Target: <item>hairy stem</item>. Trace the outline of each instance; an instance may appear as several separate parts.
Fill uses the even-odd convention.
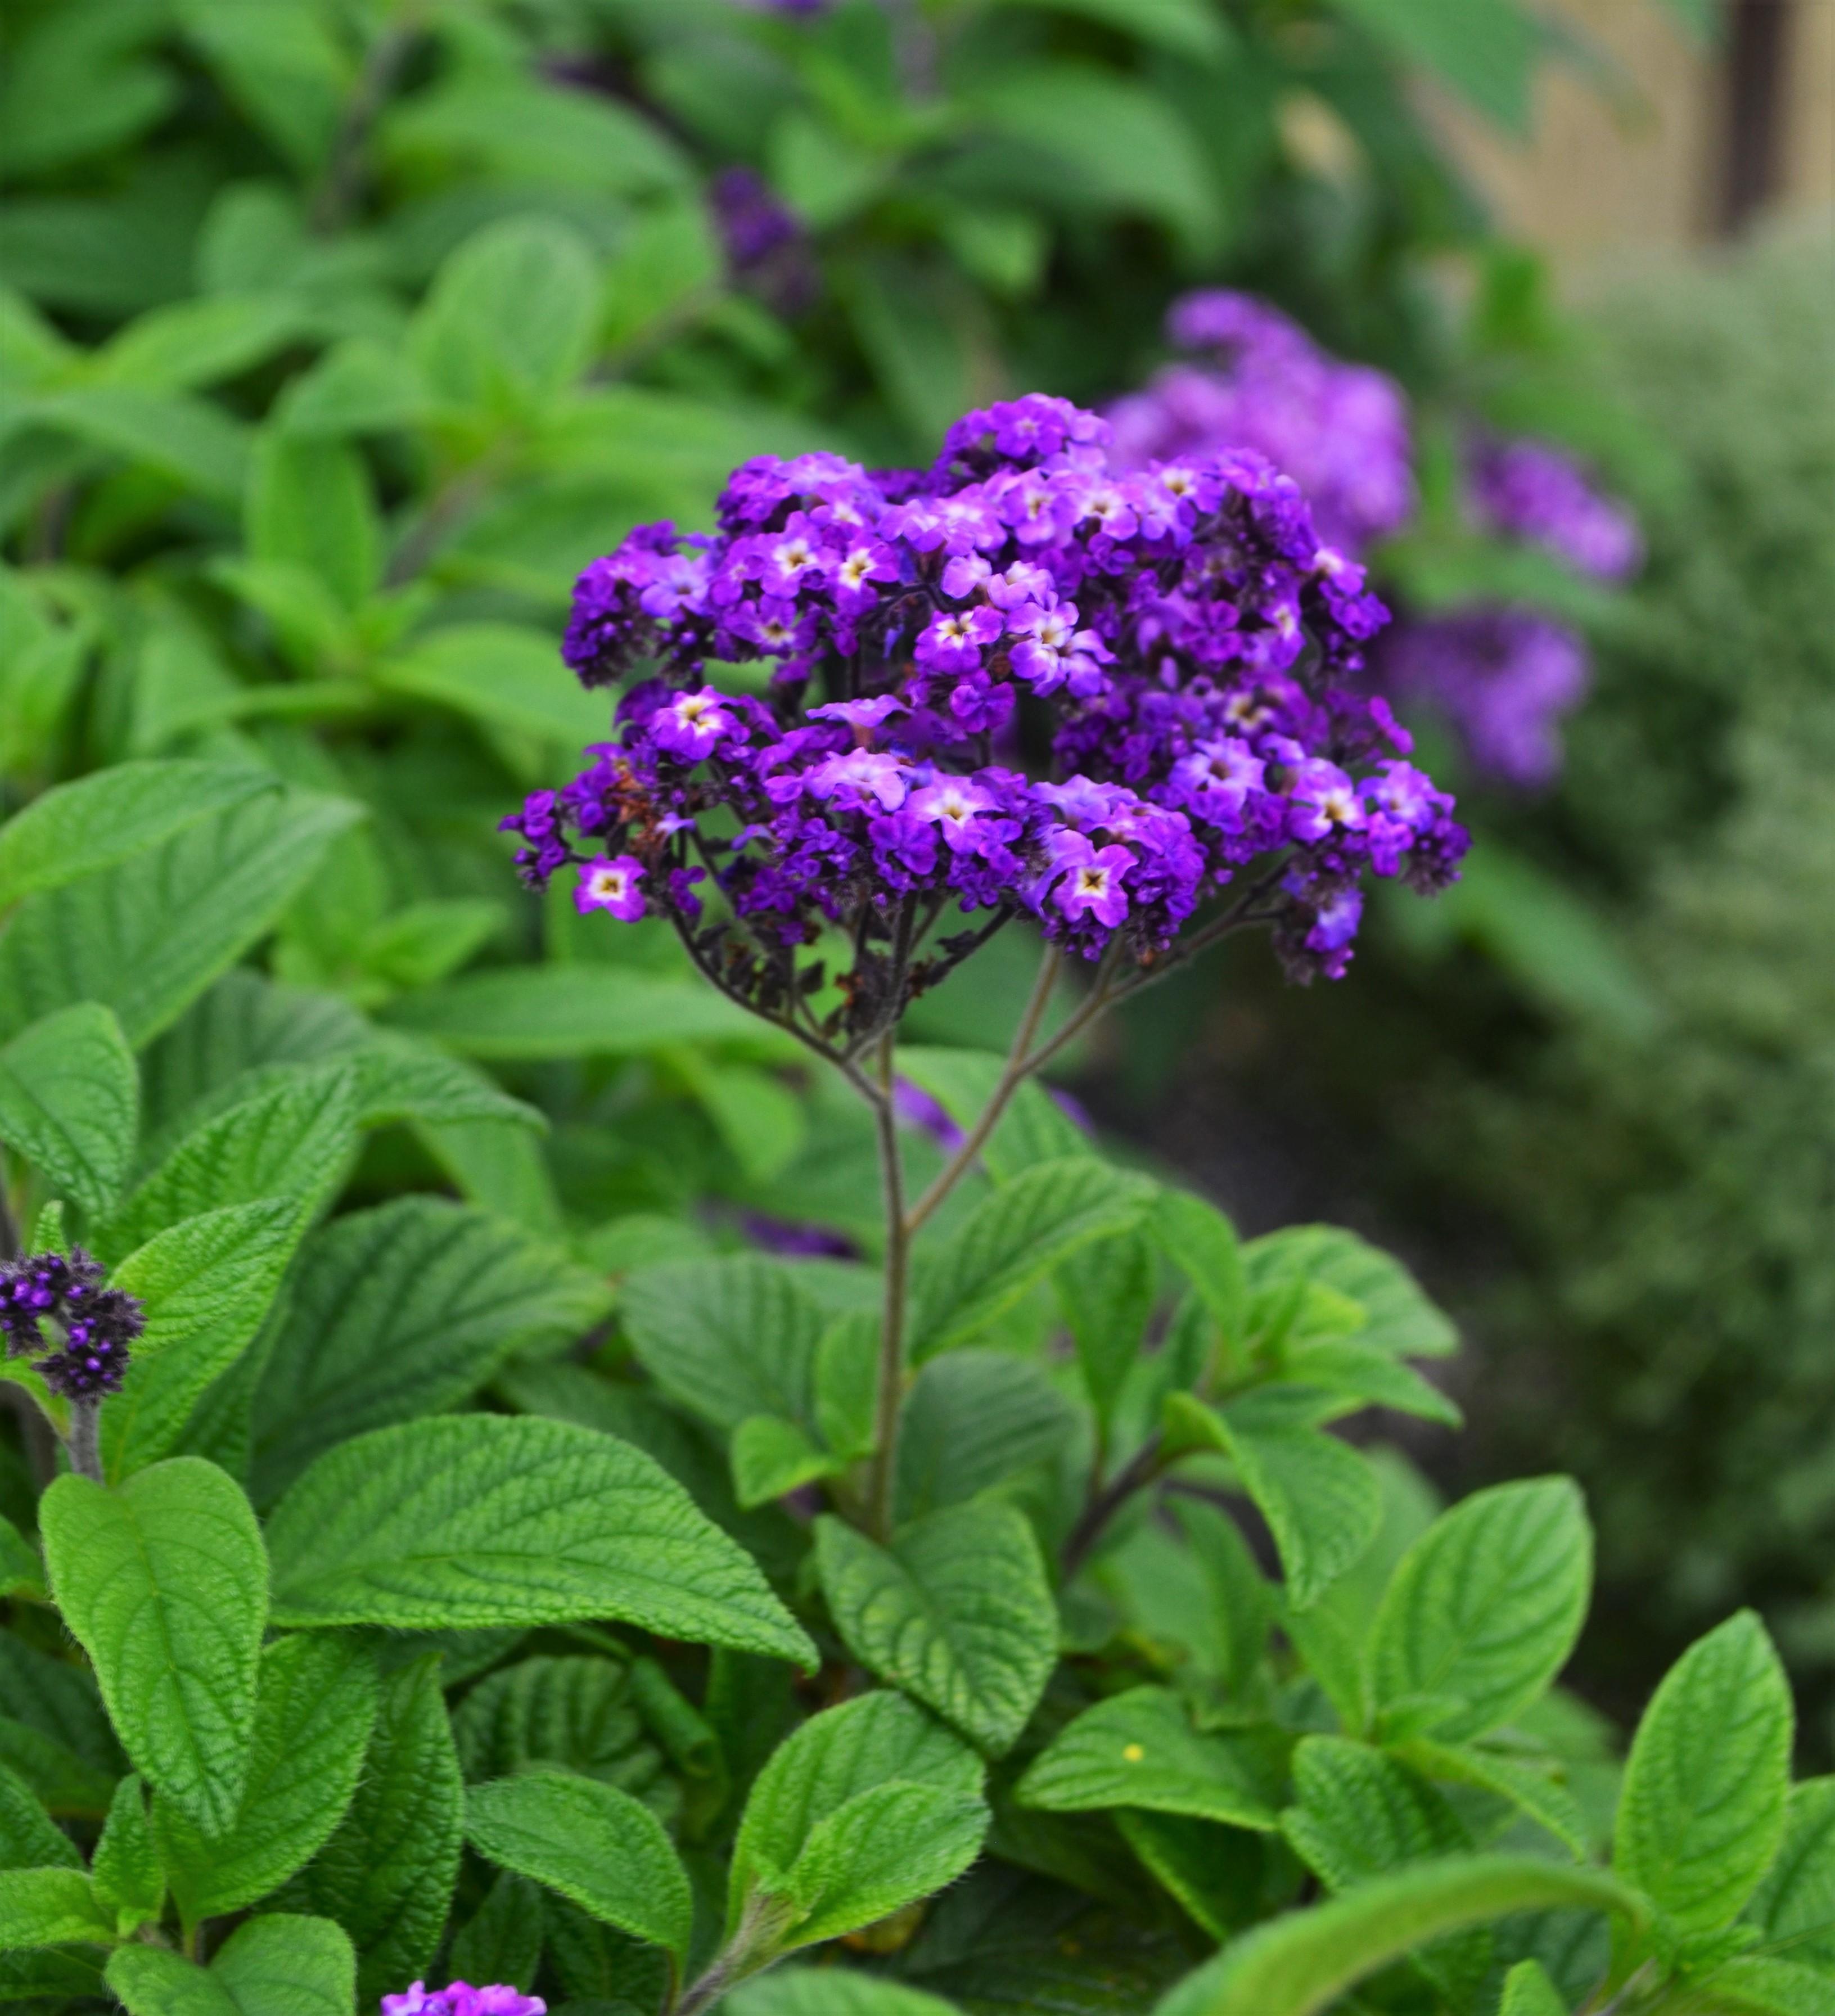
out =
[[[1162,1468],[1162,1438],[1155,1432],[1105,1488],[1094,1491],[1061,1552],[1063,1579],[1067,1585],[1075,1576],[1113,1517],[1135,1492],[1151,1482]]]
[[[75,1473],[99,1483],[104,1481],[99,1456],[99,1403],[92,1400],[76,1399],[71,1402],[70,1429],[66,1445],[71,1468]]]
[[[1031,995],[1014,1035],[1005,1068],[985,1107],[960,1147],[906,1215],[904,1228],[908,1238],[922,1226],[975,1161],[1021,1083],[1035,1067],[1037,1060],[1028,1054],[1046,1010],[1058,974],[1061,956],[1055,945],[1046,944]]]
[[[419,5],[404,4],[395,22],[381,32],[370,46],[346,105],[324,176],[311,203],[311,221],[315,231],[328,235],[344,223],[362,188],[364,178],[362,155],[371,128],[394,88],[398,77],[419,34]]]
[[[886,1224],[883,1304],[876,1388],[874,1449],[865,1497],[869,1532],[883,1543],[891,1538],[898,1424],[904,1381],[904,1341],[911,1229],[907,1222],[894,1088],[894,1039],[889,1031],[881,1040],[879,1057],[880,1098],[873,1107]]]

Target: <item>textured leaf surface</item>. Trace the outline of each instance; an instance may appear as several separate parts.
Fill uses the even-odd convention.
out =
[[[0,1034],[10,1035],[39,1017],[83,999],[113,1009],[129,1042],[138,1046],[165,1028],[274,922],[314,871],[333,840],[362,815],[352,801],[270,791],[202,821],[118,866],[27,898],[0,941]]]
[[[1504,1798],[1562,1841],[1578,1859],[1588,1853],[1589,1831],[1585,1816],[1567,1787],[1528,1763],[1471,1746],[1443,1744],[1419,1737],[1396,1746],[1396,1755],[1430,1778],[1489,1791]]]
[[[45,1594],[42,1564],[37,1550],[10,1521],[0,1517],[0,1595],[23,1594],[41,1599]]]
[[[877,1922],[953,1882],[975,1859],[989,1824],[988,1810],[977,1795],[895,1780],[862,1791],[814,1826],[783,1884],[765,1887],[793,1900],[800,1913],[790,1942],[799,1947],[839,1937]]]
[[[347,2016],[355,1996],[355,1967],[351,1942],[338,1925],[325,1918],[275,1913],[250,1919],[225,1940],[209,1971],[228,1988],[243,2016]]]
[[[1505,1980],[1498,2016],[1568,2016],[1567,2005],[1538,1961],[1532,1959],[1520,1962],[1511,1968]]]
[[[583,1334],[609,1305],[609,1292],[597,1278],[491,1214],[433,1197],[412,1197],[340,1217],[315,1234],[301,1251],[285,1319],[262,1373],[254,1406],[254,1478],[257,1503],[271,1502],[322,1451],[353,1435],[451,1407],[473,1395],[513,1352],[563,1342]]]
[[[959,1503],[1030,1466],[1055,1457],[1076,1429],[1076,1413],[1038,1364],[1006,1352],[963,1347],[926,1365],[912,1385],[901,1411],[897,1460],[897,1509],[901,1519],[913,1519],[940,1508]]]
[[[1141,1233],[1133,1232],[1087,1244],[1060,1264],[1055,1276],[1060,1304],[1074,1341],[1079,1365],[1092,1406],[1103,1420],[1109,1419],[1137,1355],[1155,1301],[1156,1286],[1153,1247]]]
[[[168,1949],[139,1945],[121,1947],[110,1957],[105,1975],[107,1984],[131,2016],[243,2016],[239,2007],[225,1985],[210,1972]]]
[[[26,1782],[11,1769],[0,1765],[0,1869],[27,1869],[55,1866],[81,1867],[83,1858],[68,1834],[54,1823]]]
[[[711,1260],[670,1262],[635,1272],[622,1286],[620,1314],[640,1361],[664,1393],[725,1432],[753,1416],[766,1415],[803,1424],[811,1419],[815,1355],[826,1325],[824,1312],[786,1266],[752,1255]]]
[[[975,1753],[926,1712],[895,1692],[873,1693],[812,1717],[776,1748],[760,1773],[748,1799],[733,1852],[729,1889],[729,1927],[736,1924],[743,1898],[767,1875],[783,1875],[793,1869],[815,1830],[858,1796],[894,1781],[936,1789],[955,1799],[979,1797],[984,1769]]]
[[[1405,1554],[1383,1599],[1369,1648],[1370,1671],[1378,1708],[1432,1699],[1447,1705],[1430,1732],[1439,1742],[1460,1742],[1498,1726],[1532,1701],[1555,1679],[1571,1650],[1585,1615],[1591,1585],[1592,1539],[1578,1489],[1567,1479],[1550,1478],[1495,1487],[1474,1493],[1438,1520]]]
[[[1470,1846],[1470,1838],[1443,1796],[1411,1769],[1381,1752],[1342,1738],[1309,1735],[1296,1748],[1293,1765],[1297,1804],[1283,1814],[1283,1831],[1302,1859],[1332,1892],[1341,1891],[1409,1863],[1452,1853]]]
[[[365,1650],[344,1639],[292,1636],[272,1643],[262,1654],[247,1781],[235,1818],[225,1829],[208,1836],[178,1806],[163,1798],[155,1800],[153,1825],[174,1895],[187,1924],[240,1909],[269,1895],[323,1846],[350,1805],[376,1713],[378,1696],[373,1659]]]
[[[1242,1252],[1230,1221],[1206,1200],[1187,1192],[1168,1188],[1159,1193],[1146,1225],[1154,1241],[1185,1276],[1223,1337],[1233,1342],[1242,1336],[1247,1315],[1248,1284]]]
[[[1413,1949],[1449,1932],[1520,1911],[1566,1906],[1618,1911],[1636,1921],[1645,1914],[1638,1895],[1605,1874],[1527,1858],[1486,1855],[1430,1864],[1372,1881],[1324,1905],[1286,1913],[1243,1937],[1178,1985],[1159,2003],[1154,2016],[1316,2016],[1357,1982]]]
[[[1290,1600],[1297,1609],[1308,1609],[1366,1550],[1375,1535],[1382,1512],[1380,1485],[1366,1460],[1346,1443],[1313,1428],[1260,1418],[1243,1405],[1222,1417],[1225,1438],[1243,1486],[1268,1523],[1280,1556]]]
[[[905,1690],[991,1754],[1011,1748],[1037,1704],[1057,1655],[1057,1611],[1031,1526],[1015,1507],[984,1500],[945,1508],[901,1528],[885,1549],[832,1516],[817,1523],[817,1552],[824,1592],[843,1641],[869,1670]]]
[[[125,1937],[144,1924],[157,1920],[164,1908],[167,1888],[165,1874],[149,1824],[145,1791],[137,1774],[129,1774],[117,1787],[109,1816],[92,1855],[91,1877],[98,1900],[114,1918],[118,1935]]]
[[[724,2007],[729,2016],[954,2016],[954,2006],[938,1997],[905,1985],[840,1967],[790,1967],[778,1968],[743,1985],[728,1997]]]
[[[922,1260],[914,1275],[911,1336],[912,1355],[919,1361],[968,1341],[1025,1294],[1031,1286],[1081,1245],[1126,1230],[1139,1221],[1153,1201],[1156,1188],[1148,1179],[1119,1171],[1091,1157],[1077,1155],[1037,1164],[1003,1185],[981,1204],[952,1237]]]
[[[115,1016],[98,1003],[78,1003],[32,1024],[0,1051],[0,1137],[90,1211],[101,1211],[111,1202],[129,1172],[138,1125],[139,1085],[134,1060]]]
[[[490,1861],[556,1890],[603,1922],[667,1949],[685,1965],[693,1916],[689,1879],[660,1823],[646,1806],[610,1784],[554,1770],[534,1771],[473,1787],[466,1797],[466,1831],[471,1845]]]
[[[347,1064],[333,1061],[290,1071],[251,1098],[213,1117],[185,1139],[97,1231],[98,1249],[105,1258],[114,1258],[142,1244],[168,1226],[224,1208],[279,1197],[297,1202],[308,1215],[324,1201],[354,1147],[357,1115],[354,1075]]]
[[[1627,1764],[1615,1834],[1614,1865],[1627,1881],[1639,1885],[1684,1931],[1706,1931],[1725,1924],[1750,1897],[1779,1848],[1785,1829],[1794,1715],[1789,1687],[1772,1643],[1755,1615],[1743,1611],[1694,1643],[1665,1676],[1640,1722]]]
[[[114,1917],[96,1899],[88,1876],[79,1870],[59,1867],[0,1871],[0,1953],[74,1941],[110,1941],[115,1936]]]
[[[316,1461],[282,1499],[270,1524],[278,1622],[304,1626],[374,1622],[398,1628],[441,1628],[620,1617],[667,1636],[775,1654],[814,1668],[814,1647],[772,1594],[754,1564],[649,1457],[608,1437],[557,1421],[473,1414],[385,1428],[340,1445]]]
[[[1784,1836],[1776,1856],[1747,1908],[1744,1917],[1761,1928],[1768,1943],[1793,1958],[1835,1970],[1835,1777],[1819,1777],[1794,1787],[1787,1802]]]
[[[1283,1745],[1260,1733],[1202,1733],[1193,1730],[1180,1698],[1168,1689],[1138,1687],[1096,1705],[1078,1717],[1031,1766],[1016,1790],[1020,1803],[1049,1810],[1072,1812],[1132,1807],[1214,1820],[1268,1833],[1279,1829]]]
[[[114,1727],[141,1774],[206,1827],[220,1830],[232,1819],[246,1781],[254,1725],[258,1655],[268,1605],[268,1566],[260,1532],[246,1498],[227,1474],[200,1458],[180,1457],[139,1472],[113,1492],[74,1474],[59,1478],[41,1500],[41,1520],[52,1589],[66,1622],[90,1655]]]
[[[217,812],[277,788],[272,774],[254,769],[182,760],[127,761],[45,792],[0,828],[0,911],[36,890],[52,888],[124,861]]]
[[[1407,1269],[1391,1256],[1340,1227],[1316,1225],[1283,1228],[1249,1243],[1243,1252],[1250,1290],[1264,1290],[1298,1275],[1321,1283],[1362,1305],[1365,1319],[1357,1339],[1398,1356],[1445,1356],[1458,1349],[1456,1329],[1427,1298]]]
[[[135,1346],[123,1388],[101,1409],[101,1445],[105,1470],[117,1480],[166,1453],[176,1442],[192,1409],[214,1380],[236,1363],[266,1317],[297,1241],[300,1223],[297,1206],[283,1198],[225,1208],[162,1231],[121,1263],[113,1276],[115,1284],[141,1298],[146,1310],[146,1330]]]
[[[387,1018],[395,1025],[434,1038],[467,1056],[497,1060],[644,1054],[685,1042],[730,1039],[761,1046],[761,1025],[712,989],[595,961],[480,974],[404,997],[390,1006]]]
[[[554,1765],[617,1787],[657,1808],[674,1804],[664,1755],[652,1737],[636,1699],[630,1667],[603,1656],[538,1654],[490,1674],[469,1690],[454,1715],[455,1738],[467,1783],[514,1775],[542,1764]]]
[[[340,1825],[288,1889],[287,1901],[337,1921],[357,1949],[358,1993],[365,2003],[424,1973],[437,1949],[448,1913],[462,1846],[463,1793],[457,1755],[441,1692],[437,1656],[424,1656],[386,1679],[354,1799]]]

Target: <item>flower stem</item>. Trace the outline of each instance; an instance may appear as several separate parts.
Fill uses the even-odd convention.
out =
[[[1066,1586],[1073,1580],[1109,1522],[1133,1493],[1152,1481],[1163,1466],[1161,1437],[1155,1432],[1109,1484],[1092,1495],[1064,1545],[1062,1555],[1062,1576]]]
[[[880,1096],[873,1108],[880,1168],[886,1231],[883,1302],[876,1391],[874,1448],[866,1496],[867,1521],[870,1533],[883,1543],[891,1532],[899,1415],[904,1384],[904,1339],[911,1229],[907,1222],[894,1088],[894,1035],[889,1031],[880,1041],[879,1057]]]
[[[98,1483],[104,1481],[99,1457],[99,1404],[95,1400],[72,1400],[67,1447],[72,1471]]]

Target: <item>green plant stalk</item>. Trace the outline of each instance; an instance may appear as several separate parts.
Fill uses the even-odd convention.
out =
[[[865,1507],[868,1530],[882,1543],[890,1540],[892,1525],[898,1426],[905,1385],[904,1339],[909,1292],[909,1262],[912,1229],[907,1221],[894,1089],[894,1036],[889,1030],[880,1045],[880,1095],[873,1109],[880,1168],[886,1233],[883,1312],[876,1385],[873,1451]]]

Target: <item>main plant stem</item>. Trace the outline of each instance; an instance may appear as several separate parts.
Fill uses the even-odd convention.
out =
[[[876,1391],[873,1451],[867,1496],[868,1530],[883,1543],[891,1533],[899,1416],[904,1385],[904,1341],[911,1230],[907,1221],[894,1094],[894,1035],[888,1030],[879,1044],[879,1096],[873,1107],[886,1226],[883,1301]]]
[[[99,1457],[99,1404],[93,1400],[75,1399],[70,1403],[69,1435],[66,1444],[72,1471],[99,1483],[104,1481]]]

